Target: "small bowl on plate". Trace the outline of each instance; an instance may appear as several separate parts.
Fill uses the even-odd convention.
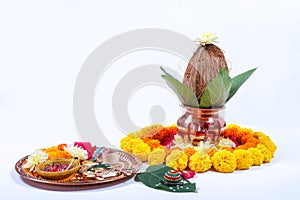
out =
[[[56,180],[61,180],[66,179],[70,177],[76,173],[80,168],[80,163],[78,159],[70,158],[58,158],[54,159],[51,159],[41,163],[37,166],[37,172],[41,177],[45,179]]]

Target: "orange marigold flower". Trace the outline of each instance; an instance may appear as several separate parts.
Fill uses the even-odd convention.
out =
[[[156,139],[160,141],[162,145],[168,145],[172,140],[173,142],[174,136],[175,135],[176,135],[178,131],[178,127],[175,125],[170,125],[172,126],[163,127],[155,134],[151,137],[148,139]]]
[[[223,135],[227,138],[236,137],[236,133],[237,133],[240,127],[237,125],[233,124],[229,124],[226,128],[226,129],[222,131],[222,135]]]
[[[225,130],[221,133],[223,137],[228,138],[233,138],[237,141],[239,145],[235,148],[238,149],[243,149],[247,150],[249,148],[256,147],[259,142],[257,138],[254,137],[254,133],[252,129],[244,128],[234,124],[231,124],[227,126]]]
[[[61,151],[65,149],[63,148],[68,146],[67,145],[66,143],[62,143],[64,144],[60,144],[57,146],[58,150],[62,150]]]
[[[211,157],[213,157],[213,155],[218,151],[215,149],[211,149],[208,151],[208,155]]]
[[[186,155],[190,158],[196,151],[194,148],[190,147],[189,147],[184,150],[184,151]]]
[[[229,147],[223,147],[222,150],[226,150],[232,152],[235,150]]]
[[[72,157],[68,152],[64,150],[61,150],[57,147],[59,146],[54,146],[47,148],[41,150],[48,154],[48,159],[59,158],[72,158]]]
[[[152,150],[156,148],[159,148],[161,146],[160,141],[155,139],[151,140],[151,139],[146,138],[142,140],[151,147],[151,151]]]

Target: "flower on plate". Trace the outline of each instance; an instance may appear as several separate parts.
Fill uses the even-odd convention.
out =
[[[206,154],[204,155],[199,152],[197,152],[190,157],[189,165],[188,165],[191,170],[197,172],[197,173],[201,172],[205,172],[209,170],[211,168],[212,164],[211,160],[209,155]]]
[[[234,154],[229,151],[225,150],[221,150],[221,151],[215,153],[211,159],[212,160],[212,164],[215,169],[220,172],[224,172],[226,173],[233,172],[236,168],[236,159],[234,155]]]
[[[27,158],[26,162],[23,167],[26,168],[30,168],[29,172],[30,171],[33,171],[36,165],[37,165],[42,162],[46,161],[48,159],[48,155],[44,152],[42,150],[38,149]]]
[[[68,145],[66,144],[61,144],[57,146],[48,147],[50,148],[46,148],[40,149],[48,155],[48,159],[61,158],[72,158],[72,157],[68,152],[64,150],[64,146],[65,147]]]
[[[239,150],[235,150],[233,153],[236,159],[236,169],[239,170],[249,169],[252,165],[253,163],[251,153],[249,151],[241,149],[237,149]]]
[[[64,150],[68,152],[72,157],[76,157],[81,160],[86,160],[88,158],[88,154],[87,150],[83,149],[83,148],[76,145],[77,146],[72,145],[68,145],[64,147]]]
[[[204,45],[208,44],[212,44],[214,41],[215,43],[218,38],[215,34],[211,33],[203,33],[201,36],[196,39],[196,41],[200,43],[200,44],[204,46]]]

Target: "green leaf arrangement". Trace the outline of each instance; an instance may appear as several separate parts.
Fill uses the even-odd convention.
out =
[[[229,74],[225,68],[222,68],[214,79],[206,86],[199,103],[196,96],[192,90],[191,90],[185,85],[168,73],[165,69],[160,67],[164,74],[161,75],[163,79],[167,82],[168,86],[174,91],[183,105],[191,107],[200,108],[212,108],[223,107],[233,96],[242,85],[254,72],[257,68],[252,69],[240,74],[233,78],[230,77]]]
[[[145,172],[139,173],[135,176],[135,181],[139,181],[146,185],[147,186],[156,189],[163,190],[171,192],[196,192],[196,185],[195,183],[191,183],[186,179],[184,179],[184,183],[181,185],[177,187],[178,186],[172,186],[163,184],[164,178],[163,178],[165,173],[169,170],[173,170],[173,169],[165,165],[161,164],[160,165],[156,165],[150,166],[147,168]]]

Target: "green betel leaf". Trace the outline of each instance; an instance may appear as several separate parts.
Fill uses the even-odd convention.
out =
[[[229,75],[226,69],[222,68],[215,78],[211,81],[205,89],[201,98],[200,102],[200,106],[201,108],[222,107],[225,105],[226,101],[228,98],[232,84],[232,80]]]
[[[173,169],[163,164],[159,165],[149,166],[146,170],[146,172],[140,173],[137,174],[135,178],[136,181],[140,181],[147,186],[156,189],[168,191],[173,192],[196,192],[196,185],[195,183],[191,183],[185,179],[183,184],[177,187],[178,186],[172,186],[163,184],[164,179],[164,175],[168,170],[172,170]]]
[[[229,101],[241,86],[254,72],[257,68],[256,68],[249,70],[243,73],[238,75],[232,79],[232,85],[230,90],[229,95],[226,101],[227,102]]]
[[[199,107],[199,104],[196,95],[185,85],[168,73],[161,67],[161,69],[165,74],[160,76],[167,82],[168,86],[174,91],[183,105],[193,107]]]

